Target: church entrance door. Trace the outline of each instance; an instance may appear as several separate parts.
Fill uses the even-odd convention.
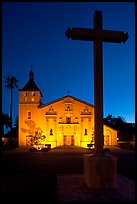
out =
[[[104,138],[104,145],[108,146],[109,144],[109,135],[105,135]]]
[[[74,135],[64,135],[63,138],[63,145],[69,145],[74,146]]]

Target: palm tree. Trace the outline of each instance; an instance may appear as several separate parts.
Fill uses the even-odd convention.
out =
[[[9,89],[10,89],[11,92],[9,93],[11,93],[10,98],[10,127],[12,133],[12,113],[13,99],[13,90],[14,88],[18,88],[17,82],[19,81],[15,78],[17,77],[11,76],[6,76],[5,79],[4,83],[5,82],[6,83],[5,87]]]

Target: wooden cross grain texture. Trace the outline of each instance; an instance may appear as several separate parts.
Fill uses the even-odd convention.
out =
[[[94,108],[95,115],[94,119],[95,127],[95,153],[98,154],[103,154],[104,150],[103,149],[104,144],[103,127],[103,63],[102,44],[103,42],[120,43],[124,43],[127,41],[128,37],[128,33],[123,33],[125,32],[119,31],[103,30],[102,27],[102,12],[97,10],[96,10],[94,14],[94,27],[93,29],[85,28],[67,28],[69,29],[65,33],[68,39],[71,38],[72,40],[76,40],[93,41],[94,51],[94,104],[95,110]]]

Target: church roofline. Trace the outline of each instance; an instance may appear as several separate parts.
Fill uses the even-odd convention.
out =
[[[73,98],[75,100],[90,106],[94,108],[94,105],[91,104],[87,102],[75,97],[70,95],[65,95],[67,96],[64,96],[60,98],[47,103],[39,106],[39,108],[42,108],[54,103],[62,100],[68,97]]]
[[[119,132],[119,131],[105,124],[103,125],[115,131]]]

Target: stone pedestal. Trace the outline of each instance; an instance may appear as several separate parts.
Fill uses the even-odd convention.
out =
[[[116,157],[108,154],[99,154],[101,155],[93,154],[85,154],[84,157],[84,181],[86,184],[88,188],[100,189],[101,188],[116,188],[117,184],[116,165]]]

